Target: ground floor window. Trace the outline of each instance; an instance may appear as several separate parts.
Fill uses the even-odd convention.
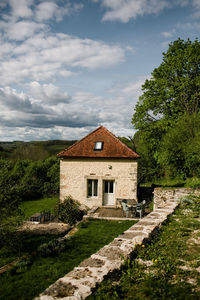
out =
[[[87,182],[87,196],[90,197],[94,197],[98,195],[98,180],[94,179],[88,179]]]

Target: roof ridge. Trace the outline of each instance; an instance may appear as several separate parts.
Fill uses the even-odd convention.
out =
[[[102,126],[106,131],[120,143],[124,146],[130,151],[136,153],[138,155],[135,151],[130,148],[123,142],[111,132],[106,128]]]
[[[62,153],[68,150],[69,150],[78,144],[92,134],[96,131],[100,129],[102,127],[106,129],[105,127],[101,125],[101,126],[98,127],[91,132],[89,133],[81,139],[76,142],[67,148],[66,148],[57,154],[57,156],[61,155]]]

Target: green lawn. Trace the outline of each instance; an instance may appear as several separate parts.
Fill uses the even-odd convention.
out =
[[[83,260],[100,249],[102,247],[112,241],[117,236],[126,230],[136,222],[132,221],[118,221],[96,220],[92,220],[79,224],[79,229],[72,238],[72,239],[67,242],[67,249],[63,252],[54,256],[44,257],[35,256],[32,265],[23,268],[16,273],[13,274],[12,270],[7,272],[0,276],[0,300],[8,300],[12,299],[25,300],[32,299],[36,296],[51,284],[74,268],[76,266]],[[29,252],[30,250],[31,243],[29,241]]]
[[[20,260],[23,256],[25,256],[29,255],[37,249],[40,244],[46,243],[55,238],[57,238],[60,236],[56,235],[41,235],[39,236],[27,234],[23,234],[21,237],[20,248],[20,250],[15,247],[14,248],[14,249],[10,247],[8,248],[3,246],[0,250],[0,267],[4,266],[5,265],[14,261]]]
[[[200,268],[200,197],[191,197],[181,204],[180,208],[176,210],[175,214],[169,218],[169,222],[161,228],[160,233],[148,244],[138,246],[135,252],[135,259],[127,262],[127,266],[123,271],[120,278],[118,277],[115,281],[108,280],[102,283],[93,295],[91,295],[87,300],[116,300],[120,299],[145,300],[185,300],[200,299],[200,275],[199,277]]]
[[[22,203],[21,207],[24,212],[24,218],[25,220],[29,219],[29,217],[35,213],[44,211],[53,210],[56,205],[57,204],[59,200],[58,197],[52,197],[50,198],[45,198],[37,200],[30,201],[26,201]]]

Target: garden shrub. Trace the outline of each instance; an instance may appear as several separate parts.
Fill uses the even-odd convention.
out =
[[[44,257],[49,256],[63,252],[66,248],[67,246],[66,239],[64,240],[55,239],[53,240],[52,240],[47,243],[45,243],[39,246],[37,250],[37,252],[39,255]]]
[[[78,221],[80,221],[82,218],[85,212],[84,211],[80,209],[80,203],[72,198],[71,196],[67,196],[64,201],[65,202],[59,203],[57,210],[58,218],[59,220],[72,226],[73,225]]]
[[[32,265],[33,261],[29,259],[25,259],[20,261],[10,270],[11,275],[20,274],[26,272],[29,266],[30,267]]]
[[[186,181],[186,185],[187,187],[196,188],[200,188],[200,178],[196,177],[192,177],[194,178],[187,178]]]

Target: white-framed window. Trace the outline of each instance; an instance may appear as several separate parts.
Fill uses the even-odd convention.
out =
[[[94,150],[99,151],[103,149],[103,142],[101,141],[97,141],[96,143],[95,141]]]
[[[87,197],[97,197],[98,195],[98,180],[96,179],[88,179],[87,182]]]

